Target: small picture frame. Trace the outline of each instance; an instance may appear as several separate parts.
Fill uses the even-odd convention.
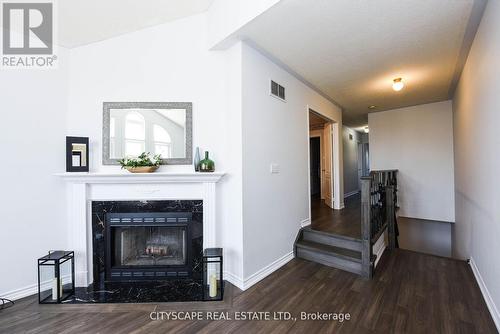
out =
[[[66,172],[89,172],[89,137],[72,137],[68,136],[66,139]]]

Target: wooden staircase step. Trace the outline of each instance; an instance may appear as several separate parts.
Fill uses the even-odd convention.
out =
[[[357,262],[361,262],[361,252],[354,251],[347,249],[315,242],[310,241],[306,240],[300,240],[297,245],[305,249],[310,249],[335,255],[336,256],[348,259]]]
[[[360,275],[362,275],[361,253],[347,249],[323,244],[301,239],[296,244],[296,253],[297,257],[347,271]]]
[[[303,234],[302,238],[305,240],[327,245],[360,252],[361,252],[362,248],[362,241],[359,239],[341,235],[320,231],[314,230],[310,228],[303,228]]]

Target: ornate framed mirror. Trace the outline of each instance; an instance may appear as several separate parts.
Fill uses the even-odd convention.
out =
[[[192,103],[188,102],[103,102],[103,165],[118,165],[118,160],[127,157],[135,157],[144,152],[149,152],[153,154],[161,154],[163,164],[192,164]]]

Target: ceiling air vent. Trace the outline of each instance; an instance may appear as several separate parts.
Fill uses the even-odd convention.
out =
[[[285,97],[285,88],[277,83],[275,81],[271,80],[271,95],[280,99],[284,101],[286,100]]]

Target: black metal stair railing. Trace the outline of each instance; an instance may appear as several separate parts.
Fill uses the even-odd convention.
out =
[[[372,254],[372,247],[387,228],[389,239],[389,250],[398,247],[397,242],[397,228],[396,217],[397,197],[397,170],[381,170],[379,171],[371,171],[370,175],[362,178],[361,219],[362,236],[363,248],[362,253],[363,273],[365,277],[372,277],[373,273]]]

